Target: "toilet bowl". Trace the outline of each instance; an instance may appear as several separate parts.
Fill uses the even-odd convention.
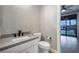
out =
[[[40,41],[38,45],[39,49],[39,53],[48,53],[50,48],[50,44],[48,42],[44,41]]]

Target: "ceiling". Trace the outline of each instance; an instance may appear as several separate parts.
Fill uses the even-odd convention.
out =
[[[65,12],[61,12],[63,15],[63,13],[67,13],[79,11],[79,5],[71,5],[73,6],[69,5],[64,5],[67,10]],[[61,5],[61,7],[62,7],[62,6]],[[61,11],[62,11],[62,10],[61,9]]]

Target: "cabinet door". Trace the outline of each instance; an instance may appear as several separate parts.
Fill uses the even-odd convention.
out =
[[[31,53],[38,53],[38,45],[36,44],[27,49],[26,50],[25,52],[28,53],[26,52]]]
[[[18,45],[14,47],[1,51],[3,53],[14,53],[25,52],[23,51],[27,52],[31,52],[35,49],[37,49],[30,46],[37,45],[38,45],[38,40],[39,42],[38,38],[36,39],[35,39],[31,41],[24,43],[20,45]],[[30,49],[30,47],[31,47],[31,48]],[[28,50],[28,48],[29,48],[29,49]]]
[[[26,50],[24,50],[19,53],[38,53],[38,45],[34,45],[30,47],[25,49]]]

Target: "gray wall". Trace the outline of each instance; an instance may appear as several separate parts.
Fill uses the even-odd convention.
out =
[[[49,6],[43,6],[42,8],[41,15],[41,19],[40,24],[41,22],[40,26],[41,24],[41,31],[44,37],[46,41],[49,41],[47,40],[46,39],[49,35],[50,36],[52,37],[52,40],[50,40],[51,42],[50,41],[51,47],[52,49],[57,50],[57,28],[56,30],[57,24],[57,6],[53,5]]]
[[[8,33],[8,34],[16,32],[20,29],[20,30],[28,32],[27,31],[33,32],[31,33],[38,32],[39,32],[39,26],[40,28],[39,23],[40,19],[39,21],[40,17],[39,19],[40,15],[40,6],[26,6],[22,5],[24,6],[19,5],[21,6],[16,5],[12,6],[11,5],[9,6],[1,6],[2,10],[2,11],[0,11],[1,12],[2,12],[1,17],[2,15],[2,23],[0,27],[2,28],[2,32],[1,30],[2,34],[4,34]],[[1,18],[0,20],[1,22]]]
[[[0,36],[1,34],[3,29],[1,28],[3,28],[2,23],[2,9],[0,5]]]

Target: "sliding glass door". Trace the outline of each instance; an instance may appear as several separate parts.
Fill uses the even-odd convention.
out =
[[[61,35],[70,36],[77,37],[77,15],[75,13],[74,15],[62,16],[61,19]]]

